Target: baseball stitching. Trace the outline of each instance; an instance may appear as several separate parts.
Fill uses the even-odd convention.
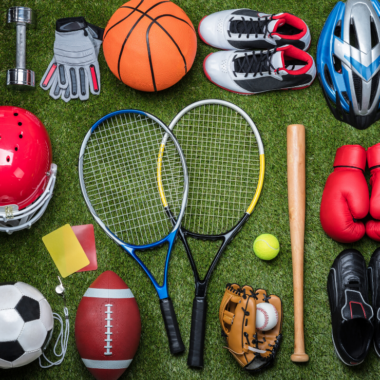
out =
[[[264,322],[263,326],[257,327],[257,329],[263,329],[267,326],[269,321],[269,317],[268,313],[264,310],[260,308],[258,309],[263,313],[264,317]]]

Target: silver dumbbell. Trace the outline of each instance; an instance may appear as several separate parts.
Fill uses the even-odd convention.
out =
[[[15,6],[8,9],[7,16],[7,24],[15,24],[16,28],[16,68],[7,70],[7,85],[19,89],[35,88],[35,74],[32,70],[26,69],[26,27],[35,27],[35,14],[31,8]]]

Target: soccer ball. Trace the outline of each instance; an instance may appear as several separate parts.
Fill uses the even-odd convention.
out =
[[[50,305],[41,293],[35,288],[23,282],[15,283],[0,283],[0,367],[5,369],[19,367],[26,365],[33,361],[41,355],[45,344],[48,340],[53,329],[54,322],[53,315]]]

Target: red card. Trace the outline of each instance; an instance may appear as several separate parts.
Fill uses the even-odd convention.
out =
[[[97,270],[98,267],[94,232],[94,228],[92,224],[87,225],[73,226],[71,227],[78,240],[82,247],[86,255],[90,262],[90,264],[76,272],[90,271]]]

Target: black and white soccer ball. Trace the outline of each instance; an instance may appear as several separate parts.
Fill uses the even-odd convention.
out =
[[[42,353],[46,343],[50,336],[53,329],[54,322],[52,310],[49,304],[42,294],[35,288],[23,282],[15,283],[0,283],[0,367],[5,369],[19,367],[26,365],[38,358]]]

